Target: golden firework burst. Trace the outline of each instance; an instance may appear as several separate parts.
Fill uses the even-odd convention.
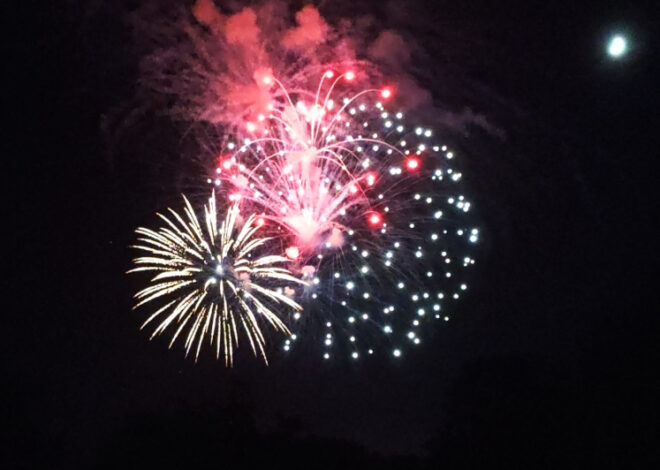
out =
[[[149,285],[136,294],[136,308],[148,303],[158,303],[158,309],[143,323],[142,328],[155,321],[159,322],[150,338],[173,330],[170,347],[184,331],[186,355],[194,348],[196,361],[205,339],[215,347],[217,358],[223,353],[227,366],[233,363],[233,349],[238,346],[239,332],[243,331],[249,342],[255,356],[260,355],[267,364],[265,349],[266,340],[261,325],[270,325],[277,331],[290,335],[289,330],[280,317],[279,306],[300,312],[301,306],[285,293],[283,288],[296,284],[305,284],[280,264],[289,261],[285,257],[271,254],[260,257],[259,250],[269,239],[254,236],[260,227],[254,214],[240,222],[238,205],[230,207],[219,227],[215,193],[204,208],[204,225],[202,226],[189,201],[183,196],[185,204],[184,217],[169,208],[170,217],[157,214],[166,223],[156,231],[141,227],[136,230],[139,243],[132,247],[148,254],[134,259],[135,267],[128,273],[146,271],[156,272]]]

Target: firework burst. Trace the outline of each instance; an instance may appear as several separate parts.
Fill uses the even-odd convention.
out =
[[[142,328],[152,323],[158,323],[151,338],[173,330],[170,347],[183,332],[185,339],[186,356],[194,348],[196,359],[205,340],[215,347],[217,358],[223,353],[226,364],[232,364],[234,348],[239,344],[239,331],[243,331],[251,346],[253,353],[262,357],[267,363],[265,349],[266,340],[261,325],[266,324],[287,336],[291,332],[280,318],[278,308],[300,311],[302,307],[289,296],[294,292],[292,286],[305,284],[280,265],[288,259],[282,256],[264,253],[269,239],[255,236],[260,227],[255,214],[242,221],[238,206],[232,205],[219,226],[215,193],[204,209],[204,221],[201,225],[193,208],[185,196],[185,218],[169,208],[170,217],[158,214],[165,224],[156,231],[142,227],[137,229],[139,244],[132,247],[148,254],[134,259],[136,267],[128,272],[156,272],[149,286],[136,293],[136,307],[158,302],[158,309],[143,323]]]
[[[248,280],[238,275],[237,256],[218,256],[221,244],[213,245],[210,227],[202,238],[192,227],[196,222],[177,220],[176,240],[167,232],[138,231],[151,255],[137,265],[159,272],[152,285],[138,294],[138,305],[170,295],[176,299],[152,316],[162,320],[154,335],[171,325],[179,325],[173,338],[188,327],[187,351],[197,346],[197,356],[204,335],[231,361],[231,346],[237,339],[236,330],[244,329],[256,354],[264,355],[265,336],[256,326],[258,318],[289,334],[281,346],[286,352],[308,337],[321,346],[324,359],[347,353],[354,360],[380,351],[398,357],[422,342],[434,321],[448,321],[455,312],[454,304],[468,291],[467,279],[481,235],[472,218],[471,203],[463,191],[463,176],[453,154],[430,127],[409,126],[401,111],[431,100],[402,69],[409,51],[401,37],[386,30],[372,42],[352,35],[358,29],[352,21],[330,24],[309,4],[296,13],[294,26],[284,3],[266,1],[238,10],[220,10],[209,0],[197,0],[191,12],[167,14],[165,22],[138,21],[152,43],[142,63],[140,100],[182,122],[200,151],[186,157],[205,168],[203,179],[194,174],[191,190],[197,190],[205,178],[204,199],[212,185],[221,207],[234,207],[227,214],[226,226],[234,211],[250,217],[241,228],[257,226],[271,241],[258,244],[258,253],[278,264],[276,279],[262,275],[266,299],[287,308],[261,307],[248,297],[265,294],[253,286],[256,272],[250,272]],[[206,220],[216,214],[214,199],[207,209]],[[270,283],[282,280],[282,292]],[[150,19],[148,10],[136,19]],[[186,201],[188,218],[195,216]],[[391,61],[392,45],[399,51]],[[150,262],[163,256],[164,264]],[[180,251],[190,244],[192,252]]]
[[[468,222],[471,203],[461,192],[462,173],[454,168],[454,153],[436,142],[432,129],[407,126],[401,112],[389,112],[384,103],[394,95],[391,87],[351,92],[357,74],[352,70],[339,74],[329,70],[324,73],[315,92],[289,93],[281,82],[270,75],[262,79],[274,89],[268,112],[246,122],[216,159],[208,182],[213,184],[230,203],[239,204],[244,211],[257,214],[261,224],[268,225],[281,242],[293,273],[309,283],[299,298],[308,314],[294,313],[288,324],[296,333],[283,343],[286,351],[310,323],[316,337],[322,324],[326,329],[321,339],[326,359],[337,343],[345,343],[353,359],[381,348],[375,333],[383,333],[391,345],[391,353],[398,357],[406,344],[420,345],[423,326],[437,319],[448,320],[452,302],[457,301],[467,289],[459,271],[474,265],[473,246],[479,239],[479,230]]]

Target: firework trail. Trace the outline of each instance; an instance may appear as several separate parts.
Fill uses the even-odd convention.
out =
[[[379,68],[363,57],[360,47],[376,58],[396,44],[400,61],[408,61],[401,38],[389,31],[382,34],[370,45],[357,45],[344,31],[350,24],[331,27],[311,5],[296,13],[296,26],[288,26],[285,4],[269,2],[226,15],[209,0],[198,0],[191,11],[195,21],[176,19],[155,35],[157,45],[142,62],[142,94],[156,108],[166,101],[169,116],[205,130],[198,139],[202,150],[196,157],[207,174],[201,176],[217,193],[221,212],[247,214],[254,225],[271,239],[259,247],[271,250],[265,257],[287,265],[285,293],[268,291],[289,308],[263,310],[274,327],[289,334],[281,346],[286,352],[306,337],[321,345],[324,359],[344,353],[355,359],[384,350],[398,358],[408,348],[421,343],[426,325],[448,320],[467,287],[465,271],[474,264],[474,251],[480,235],[470,217],[471,203],[462,193],[462,175],[455,165],[454,154],[438,140],[432,128],[408,126],[400,109],[409,109],[429,97],[407,77],[394,73],[387,82]],[[254,351],[264,355],[265,336],[248,321],[245,328]],[[198,320],[185,345],[189,351],[197,336],[198,348],[208,330]],[[181,312],[170,312],[164,324],[184,321]],[[232,288],[213,298],[223,305],[228,293],[240,300]],[[223,340],[226,360],[231,361],[231,341]],[[220,348],[220,335],[216,334],[216,348]],[[149,289],[137,294],[150,297]]]
[[[238,346],[239,331],[243,332],[249,341],[254,354],[266,359],[264,335],[260,325],[265,323],[288,335],[289,331],[273,309],[276,304],[297,311],[302,307],[276,287],[303,284],[286,269],[277,266],[287,259],[273,254],[258,255],[269,239],[254,237],[259,228],[254,215],[249,216],[239,228],[239,207],[232,206],[219,227],[215,194],[204,209],[204,225],[200,223],[190,203],[185,199],[185,219],[170,208],[171,218],[158,214],[166,224],[157,231],[146,228],[137,228],[139,244],[132,247],[148,254],[134,259],[136,267],[128,272],[155,272],[150,285],[137,293],[135,308],[148,303],[161,303],[157,311],[144,322],[143,328],[153,322],[158,322],[152,337],[174,329],[170,343],[170,348],[181,333],[187,330],[185,345],[187,355],[193,347],[197,358],[204,340],[215,346],[217,358],[222,351],[227,364],[232,364],[233,348]]]

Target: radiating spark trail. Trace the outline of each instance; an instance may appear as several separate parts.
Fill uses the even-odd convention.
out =
[[[217,358],[222,352],[226,365],[231,365],[241,332],[248,340],[254,354],[260,356],[267,362],[265,349],[266,339],[262,330],[263,323],[286,335],[291,333],[280,317],[280,309],[301,310],[301,306],[282,291],[304,283],[280,265],[288,259],[282,256],[262,253],[269,239],[255,236],[260,226],[254,213],[241,223],[238,205],[232,205],[219,225],[215,193],[204,208],[204,220],[200,222],[192,206],[185,197],[184,217],[170,208],[168,216],[158,214],[165,224],[156,230],[141,227],[136,230],[139,243],[134,248],[147,254],[134,259],[135,267],[128,272],[156,272],[149,285],[136,294],[136,308],[146,304],[157,303],[158,309],[143,323],[142,328],[153,322],[157,324],[151,338],[171,330],[170,348],[182,332],[187,356],[194,348],[196,360],[205,339],[215,347]]]

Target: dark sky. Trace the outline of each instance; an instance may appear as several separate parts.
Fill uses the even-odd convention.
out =
[[[358,365],[339,361],[329,365],[308,357],[275,357],[269,368],[245,359],[233,371],[205,356],[197,364],[138,330],[142,317],[130,310],[137,283],[122,273],[130,267],[132,230],[175,197],[168,184],[173,166],[154,169],[149,156],[168,149],[168,139],[148,152],[137,143],[118,157],[102,128],[102,116],[132,94],[136,77],[130,39],[121,23],[121,8],[94,2],[31,11],[15,50],[24,67],[12,72],[19,85],[30,84],[29,92],[6,90],[17,128],[9,137],[18,144],[4,156],[9,164],[9,259],[4,280],[6,382],[10,389],[6,430],[13,450],[8,457],[13,468],[97,467],[128,468],[149,464],[215,468],[217,462],[253,463],[289,462],[293,465],[357,466],[369,463],[415,466],[546,468],[637,468],[653,456],[658,437],[657,298],[654,280],[657,234],[650,227],[657,213],[655,161],[658,155],[659,23],[651,2],[415,2],[406,7],[418,16],[432,65],[458,71],[445,83],[425,83],[439,101],[458,103],[463,99],[507,132],[504,141],[477,130],[451,137],[462,156],[486,241],[470,294],[451,323],[439,330],[431,342],[399,362],[384,358]],[[613,62],[605,53],[607,37],[616,30],[628,34],[632,49],[625,59]],[[387,26],[406,28],[383,4],[374,1],[373,11]],[[165,136],[177,132],[166,120],[152,118],[144,130]],[[349,15],[350,6],[336,8]]]

